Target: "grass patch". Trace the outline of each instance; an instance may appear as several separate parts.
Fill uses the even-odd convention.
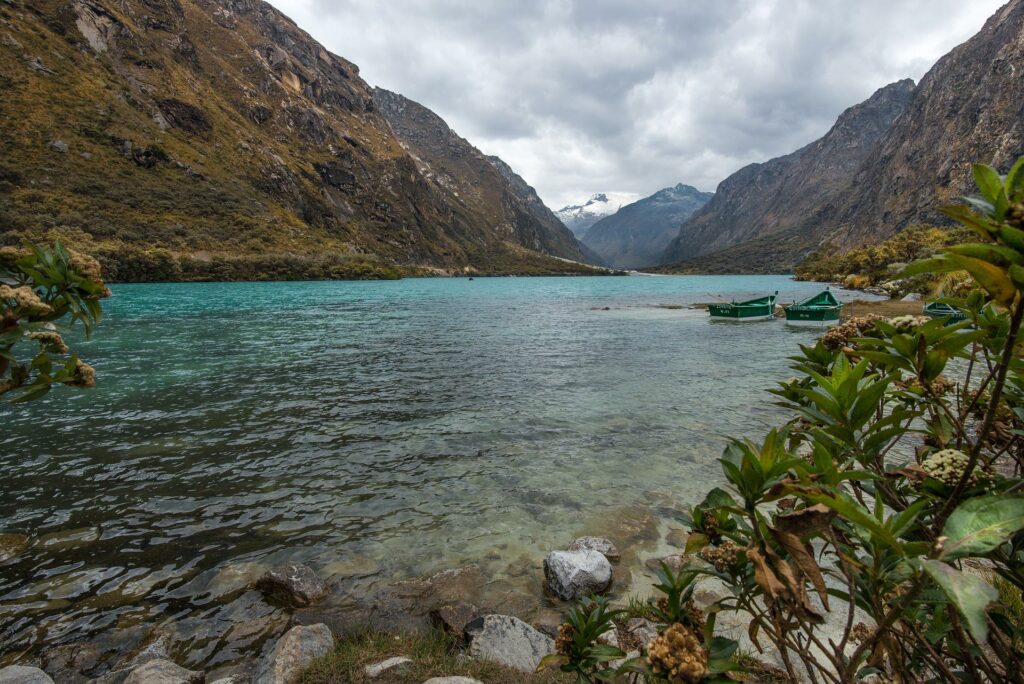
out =
[[[433,677],[456,676],[475,678],[487,684],[512,684],[516,683],[541,684],[570,683],[574,678],[556,671],[539,674],[527,674],[488,662],[460,657],[459,643],[437,630],[424,634],[410,634],[398,636],[375,632],[369,632],[341,641],[332,654],[316,662],[301,675],[300,684],[356,684],[367,682],[382,684],[419,684]],[[372,680],[365,675],[364,667],[397,656],[407,656],[415,662],[399,674],[385,674]]]

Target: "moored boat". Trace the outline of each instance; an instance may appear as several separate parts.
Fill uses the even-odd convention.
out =
[[[778,290],[773,294],[741,302],[721,303],[709,304],[708,310],[711,317],[715,319],[738,321],[751,321],[766,320],[774,318],[775,312],[775,304],[778,294]]]
[[[809,298],[784,308],[787,324],[817,327],[823,327],[838,323],[841,313],[842,305],[835,297],[827,287],[825,290]]]
[[[923,314],[933,319],[940,318],[949,318],[948,324],[956,323],[965,320],[967,317],[966,313],[948,304],[940,302],[929,302],[923,308]]]

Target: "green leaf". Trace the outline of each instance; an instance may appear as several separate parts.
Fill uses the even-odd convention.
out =
[[[943,530],[943,536],[948,537],[941,557],[947,560],[969,556],[985,555],[1010,539],[1010,536],[1024,528],[1024,496],[1004,496],[977,497],[970,499],[955,509],[948,519]]]
[[[998,591],[977,575],[964,573],[941,561],[929,559],[920,564],[922,568],[940,588],[964,619],[971,634],[978,643],[984,643],[987,639],[988,629],[986,611],[987,606],[998,599]]]
[[[1006,186],[1010,201],[1019,201],[1024,190],[1024,155],[1016,161],[1016,162],[1006,176]]]
[[[998,172],[990,166],[983,164],[974,164],[972,168],[973,173],[976,184],[983,198],[994,205],[997,201],[1000,193],[1003,189],[1003,182]]]
[[[552,653],[543,657],[539,662],[535,672],[541,672],[546,669],[560,666],[568,663],[568,658],[564,655],[556,653]]]
[[[963,270],[967,270],[981,286],[999,302],[1006,305],[1012,302],[1017,290],[1006,271],[1002,268],[980,259],[957,254],[949,254],[948,258],[958,264]]]

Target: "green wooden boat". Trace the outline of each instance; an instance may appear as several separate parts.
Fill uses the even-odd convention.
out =
[[[965,312],[950,305],[938,302],[929,302],[923,308],[923,314],[933,319],[940,318],[948,318],[950,324],[966,320],[967,316]]]
[[[778,294],[778,290],[774,294],[739,302],[709,304],[708,309],[711,317],[715,319],[738,321],[749,321],[766,320],[774,318],[776,301]]]
[[[801,302],[785,307],[786,324],[822,327],[838,323],[840,316],[842,305],[835,297],[827,287],[825,290]]]

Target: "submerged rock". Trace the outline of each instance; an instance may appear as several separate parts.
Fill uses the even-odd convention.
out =
[[[62,645],[46,650],[42,655],[42,669],[49,675],[62,684],[82,684],[90,679],[85,673],[98,665],[101,654],[97,646],[91,643],[76,643]]]
[[[621,554],[613,542],[603,537],[585,536],[575,540],[569,547],[569,551],[589,550],[596,551],[602,554],[610,561],[617,561],[621,558]]]
[[[0,563],[1,563],[20,554],[28,546],[28,536],[21,534],[8,533],[6,534],[0,534]]]
[[[0,669],[0,684],[54,684],[54,680],[41,669],[34,667],[20,666],[14,665]]]
[[[612,579],[612,570],[608,559],[599,552],[591,550],[581,550],[579,551],[553,551],[544,559],[544,573],[548,587],[557,597],[571,601],[595,593],[600,593],[607,589]]]
[[[488,615],[476,619],[467,626],[465,634],[469,643],[468,655],[493,662],[525,672],[534,672],[542,658],[554,652],[554,640],[515,617],[500,615]]]
[[[385,673],[398,674],[400,673],[413,663],[412,659],[404,656],[396,656],[377,663],[365,666],[364,671],[369,678],[376,678]]]
[[[287,564],[273,568],[262,575],[256,582],[256,587],[267,597],[291,607],[305,607],[317,602],[329,593],[329,587],[324,581],[320,579],[312,569],[302,564]]]
[[[206,676],[201,672],[188,670],[168,660],[156,659],[148,662],[130,672],[125,680],[125,684],[203,684]]]
[[[256,675],[253,680],[253,684],[290,684],[300,671],[309,666],[313,661],[330,653],[334,646],[334,640],[329,628],[322,623],[309,626],[296,626],[282,636],[261,663]]]

